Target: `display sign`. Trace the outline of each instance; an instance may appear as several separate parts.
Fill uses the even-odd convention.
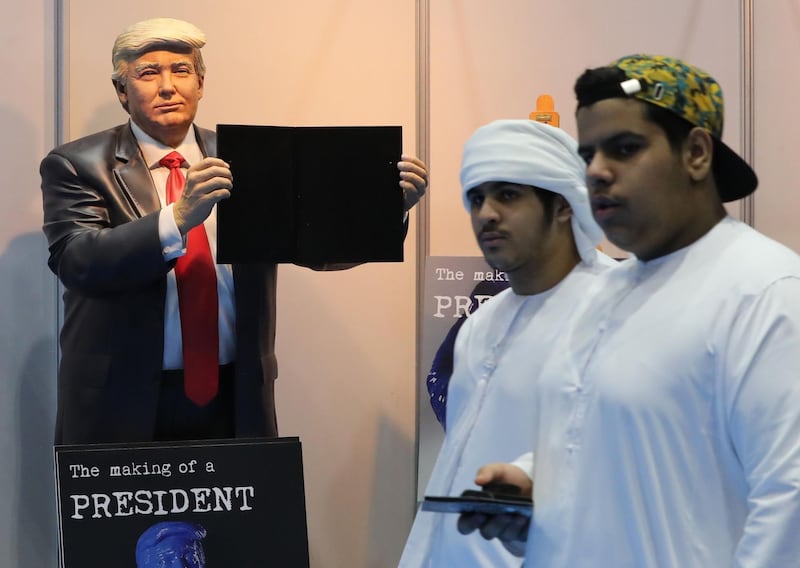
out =
[[[441,419],[446,403],[433,398],[445,397],[452,369],[452,354],[455,337],[460,326],[482,303],[509,286],[507,274],[490,267],[482,257],[431,256],[426,258],[423,307],[422,336],[418,392],[419,439],[418,452],[418,485],[417,498],[421,501],[443,439],[443,429],[437,418]]]
[[[305,567],[309,566],[301,448],[298,438],[278,438],[126,445],[55,446],[55,459],[59,524],[60,559],[62,568],[92,568],[96,567],[137,568],[190,567],[263,568],[267,566]]]

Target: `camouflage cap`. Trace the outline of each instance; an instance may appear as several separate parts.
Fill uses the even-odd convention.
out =
[[[579,100],[579,107],[604,99],[614,97],[632,97],[665,109],[694,125],[708,130],[714,139],[714,173],[719,193],[723,201],[731,201],[747,196],[755,190],[758,183],[756,174],[748,164],[722,141],[724,118],[724,102],[722,90],[718,82],[706,72],[679,59],[660,55],[635,54],[623,57],[608,65],[621,70],[628,79],[616,85],[610,85],[594,90]]]
[[[617,60],[612,65],[623,70],[632,83],[621,85],[628,95],[666,109],[695,125],[706,129],[718,139],[722,136],[724,116],[724,106],[722,89],[712,77],[703,71],[680,60],[664,56],[630,55]]]

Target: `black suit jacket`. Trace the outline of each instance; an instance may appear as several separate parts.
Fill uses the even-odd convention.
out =
[[[153,181],[128,123],[60,146],[49,153],[41,163],[44,221],[43,229],[49,243],[49,266],[64,285],[64,318],[60,341],[62,350],[58,383],[58,403],[55,442],[59,444],[147,441],[153,438],[163,357],[166,275],[173,265],[163,260],[157,227],[160,204]],[[277,368],[274,354],[276,265],[233,265],[236,312],[236,436],[277,436],[273,391]],[[197,138],[205,156],[216,156],[216,138],[214,132],[196,127]]]

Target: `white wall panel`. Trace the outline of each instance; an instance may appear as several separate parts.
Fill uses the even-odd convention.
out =
[[[753,123],[754,137],[754,165],[759,177],[759,188],[754,195],[754,225],[760,231],[800,252],[800,161],[797,156],[800,145],[800,110],[794,96],[800,89],[800,76],[796,71],[797,62],[800,57],[800,3],[796,0],[774,0],[770,2],[754,2],[754,78],[753,82],[754,104]]]
[[[678,0],[669,3],[637,0],[616,0],[612,2],[516,0],[489,3],[479,0],[443,0],[431,3],[430,162],[435,171],[438,191],[431,193],[431,255],[480,255],[469,228],[468,219],[459,198],[458,174],[463,143],[478,126],[498,118],[526,118],[535,107],[536,96],[545,92],[554,96],[563,129],[575,136],[573,81],[587,68],[602,65],[631,52],[657,53],[681,57],[709,71],[721,84],[725,92],[727,116],[725,139],[735,148],[740,147],[740,3],[729,0]]]
[[[721,83],[725,94],[727,117],[724,138],[734,148],[740,148],[741,31],[740,3],[729,0],[677,0],[670,2],[631,0],[596,1],[584,0],[504,0],[491,3],[481,0],[440,0],[430,3],[430,164],[436,183],[430,197],[430,254],[435,256],[480,255],[460,198],[459,170],[463,143],[479,126],[498,118],[527,118],[541,93],[553,95],[561,120],[561,127],[575,136],[573,84],[578,76],[587,68],[603,65],[629,53],[655,53],[680,57],[708,71]],[[425,397],[419,396],[420,483],[424,488],[442,434]],[[618,253],[608,242],[603,248],[612,254]],[[421,368],[418,380],[423,382],[427,368]],[[738,205],[731,212],[738,216]]]
[[[39,161],[54,142],[54,17],[48,3],[9,3],[3,7],[4,16],[0,21],[0,50],[5,86],[0,92],[0,169],[2,176],[3,205],[0,211],[0,378],[4,393],[0,400],[0,537],[0,567],[37,568],[56,565],[54,487],[52,475],[52,448],[54,415],[57,309],[55,279],[46,266],[46,244],[41,231],[42,217],[38,170]]]

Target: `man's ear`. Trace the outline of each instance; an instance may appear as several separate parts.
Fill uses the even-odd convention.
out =
[[[128,101],[127,97],[125,84],[118,80],[112,79],[112,83],[116,92],[119,101],[125,111],[128,112]]]
[[[694,127],[690,132],[686,139],[684,146],[684,162],[690,177],[693,181],[701,181],[707,178],[711,173],[713,153],[713,139],[710,133],[705,129],[698,127]]]
[[[571,220],[573,213],[571,206],[564,196],[560,194],[556,194],[554,201],[553,199],[554,214],[554,218],[559,221],[562,222]]]

